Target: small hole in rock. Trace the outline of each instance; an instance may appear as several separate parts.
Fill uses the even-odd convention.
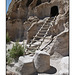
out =
[[[59,14],[58,7],[59,6],[53,6],[51,9],[51,11],[50,16],[53,17],[58,15]]]

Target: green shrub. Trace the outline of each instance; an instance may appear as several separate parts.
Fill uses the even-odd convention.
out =
[[[13,47],[10,51],[9,53],[11,58],[17,59],[19,57],[24,55],[24,50],[25,52],[24,46],[20,45],[17,41],[14,46],[13,44]]]
[[[13,60],[17,61],[19,57],[24,55],[25,51],[24,44],[23,46],[21,45],[17,42],[14,44],[13,45],[12,49],[7,52],[6,60],[7,64],[10,64]]]
[[[10,42],[10,38],[8,32],[6,34],[6,43]]]
[[[11,56],[7,55],[6,55],[6,64],[10,64],[13,60],[14,59],[9,57]]]
[[[7,51],[6,58],[6,63],[9,65],[12,61],[16,60],[14,61],[17,61],[19,57],[24,55],[25,54],[26,46],[24,49],[24,45],[25,44],[21,45],[17,42],[14,44],[13,45],[12,49]]]

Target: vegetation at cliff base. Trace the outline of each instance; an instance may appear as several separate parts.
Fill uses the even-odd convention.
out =
[[[18,60],[19,57],[24,55],[25,51],[24,53],[25,50],[24,45],[22,45],[17,42],[14,44],[13,45],[12,49],[7,52],[8,54],[6,58],[7,58],[7,62],[9,63],[12,62],[12,59],[17,60]]]
[[[10,42],[10,38],[8,32],[6,34],[6,43]]]

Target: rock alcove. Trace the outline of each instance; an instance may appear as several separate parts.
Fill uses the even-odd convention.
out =
[[[52,8],[51,6],[51,10],[50,17],[52,17],[57,16],[59,13],[58,6],[53,6]]]
[[[41,0],[37,0],[37,2],[36,6],[40,5],[41,4]]]

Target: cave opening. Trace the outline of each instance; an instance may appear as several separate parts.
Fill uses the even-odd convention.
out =
[[[31,3],[33,0],[28,0],[26,6],[28,7]]]
[[[37,2],[36,6],[40,5],[42,3],[41,0],[37,0]]]
[[[49,3],[51,0],[48,0]]]
[[[50,17],[54,17],[58,15],[59,13],[58,6],[53,6],[51,9]]]

